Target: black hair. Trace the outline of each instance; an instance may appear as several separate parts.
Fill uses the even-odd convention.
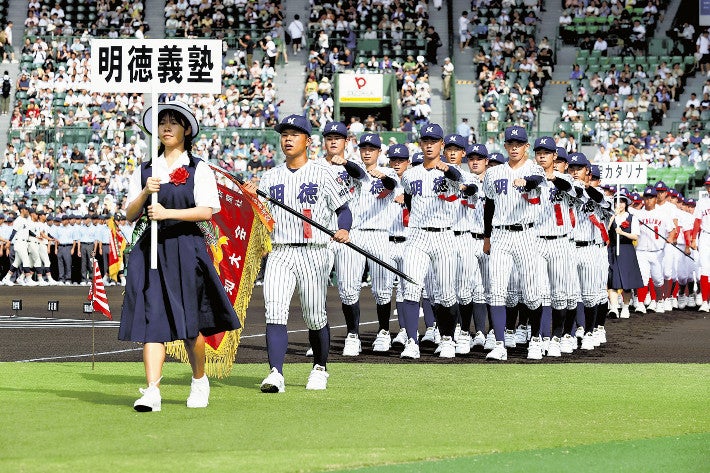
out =
[[[186,132],[184,139],[184,147],[187,152],[189,157],[192,159],[192,135],[197,130],[193,130],[190,123],[185,115],[173,109],[164,109],[158,113],[158,124],[166,117],[172,118],[186,130],[190,127],[191,133],[189,137]],[[165,147],[163,143],[161,142],[158,149],[158,155],[164,154]]]

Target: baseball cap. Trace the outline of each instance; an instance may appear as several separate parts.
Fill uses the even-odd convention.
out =
[[[172,110],[181,114],[186,118],[190,126],[192,133],[191,138],[195,138],[199,132],[199,125],[194,115],[187,104],[180,101],[166,101],[166,102],[158,104],[158,113],[159,113],[165,110]],[[143,116],[143,125],[145,130],[151,135],[153,129],[152,118],[152,107],[148,107]]]
[[[692,207],[695,207],[697,203],[695,199],[690,198],[685,201],[685,203],[688,205]]]
[[[400,144],[396,144],[390,146],[387,151],[387,157],[390,159],[409,159],[409,151],[407,146]]]
[[[644,198],[649,197],[655,197],[657,196],[657,192],[655,188],[652,186],[648,186],[645,190],[643,194],[643,196]]]
[[[491,162],[495,162],[501,164],[503,164],[507,162],[507,160],[503,155],[502,153],[491,153],[489,156],[489,163]]]
[[[637,203],[642,202],[642,198],[640,194],[638,192],[634,192],[630,194],[630,196],[633,202]]]
[[[545,150],[553,152],[557,152],[557,147],[555,143],[553,138],[548,136],[542,136],[535,140],[533,149],[534,151],[541,150]]]
[[[411,162],[412,166],[422,165],[423,161],[423,153],[421,152],[416,152],[412,157]]]
[[[323,132],[323,136],[326,136],[330,134],[335,134],[347,138],[348,133],[347,127],[341,122],[330,122],[325,125]]]
[[[710,175],[706,176],[705,180],[704,185],[710,185]]]
[[[371,147],[380,148],[382,144],[381,140],[379,135],[375,133],[365,133],[361,135],[359,142],[359,147],[369,146]]]
[[[679,195],[678,191],[672,188],[673,189],[669,189],[669,195],[673,197],[678,197]]]
[[[420,139],[427,138],[443,139],[444,135],[443,130],[440,125],[436,124],[427,124],[422,127],[420,135]]]
[[[665,183],[661,180],[659,180],[654,186],[656,191],[659,192],[663,191],[667,191],[669,190]]]
[[[582,166],[589,167],[591,164],[583,153],[571,153],[569,156],[569,161],[568,161],[570,166]]]
[[[566,161],[564,162],[569,162],[569,156],[565,148],[561,147],[557,147],[557,158],[555,159],[560,159]]]
[[[488,151],[485,145],[476,143],[468,147],[467,152],[467,156],[469,156],[476,155],[481,156],[487,159],[489,156]]]
[[[524,127],[516,126],[510,126],[505,129],[504,138],[505,142],[513,141],[522,142],[527,142],[528,140],[527,133]]]
[[[450,134],[445,136],[444,143],[445,147],[450,146],[455,146],[465,150],[467,146],[466,142],[467,140],[462,136],[458,134]]]
[[[592,165],[591,168],[591,177],[596,179],[600,179],[601,174],[600,167],[597,165]]]
[[[631,202],[631,197],[627,191],[621,188],[620,192],[616,193],[614,197],[615,201],[617,199],[622,199],[629,203]]]
[[[275,131],[281,133],[288,129],[294,129],[302,132],[310,136],[312,131],[311,123],[305,117],[301,115],[297,115],[293,114],[288,116],[283,119],[281,123],[274,126]]]

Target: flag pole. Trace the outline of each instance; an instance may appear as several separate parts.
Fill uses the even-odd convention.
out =
[[[91,366],[92,372],[95,368],[95,321],[93,304],[93,300],[96,288],[95,287],[95,274],[93,274],[93,269],[96,262],[95,255],[92,260],[92,280],[91,278],[92,292],[91,290],[92,297],[90,302],[91,306],[92,335],[92,368]]]
[[[158,126],[158,94],[155,89],[155,87],[151,87],[151,122],[153,130],[147,130],[151,135],[151,159],[153,163],[157,157],[159,146],[159,137],[157,132]],[[156,220],[151,220],[151,236],[150,259],[150,269],[157,269],[157,258],[158,226]],[[158,202],[158,196],[156,192],[151,195],[151,205],[156,205]]]

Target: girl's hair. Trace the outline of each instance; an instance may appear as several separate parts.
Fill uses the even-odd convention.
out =
[[[183,114],[171,109],[164,109],[158,113],[158,124],[165,118],[172,118],[186,130],[190,127],[192,135],[196,130],[192,130],[189,121]],[[184,135],[184,149],[188,152],[188,156],[192,159],[192,136]],[[165,146],[161,141],[158,151],[158,155],[164,154]]]

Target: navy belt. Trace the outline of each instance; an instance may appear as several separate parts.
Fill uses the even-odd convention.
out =
[[[538,235],[539,238],[546,240],[555,240],[568,237],[566,236],[568,235]]]
[[[423,227],[419,229],[430,232],[444,232],[450,230],[450,227],[441,227],[443,228],[437,227]]]
[[[406,241],[406,237],[402,236],[389,236],[389,241],[392,242],[399,243],[404,242]]]
[[[455,236],[460,236],[469,233],[468,231],[453,231],[453,232]]]
[[[593,241],[575,241],[575,244],[577,248],[590,246],[595,244],[595,242]]]
[[[499,229],[503,229],[509,231],[519,232],[532,227],[534,223],[526,223],[528,224],[524,224],[502,225],[496,226],[493,228]]]
[[[482,233],[471,233],[473,238],[479,240],[483,240],[485,237],[486,236]]]

